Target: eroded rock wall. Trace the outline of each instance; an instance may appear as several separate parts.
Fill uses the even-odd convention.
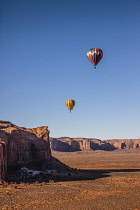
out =
[[[97,144],[99,149],[100,145],[100,140],[96,140],[95,138],[93,142],[91,139],[79,138],[59,137],[61,138],[50,138],[51,148],[52,150],[57,151],[67,152],[74,151],[88,150],[92,150],[95,145],[96,145],[97,148]],[[94,142],[95,140],[95,144]]]
[[[110,140],[106,140],[103,142],[111,144],[112,145],[117,149],[135,149],[140,148],[140,139],[114,139]]]
[[[0,145],[0,175],[1,179],[6,177],[7,169],[24,166],[32,166],[36,167],[40,169],[44,169],[47,168],[47,165],[50,165],[51,155],[50,145],[49,138],[49,131],[47,126],[43,126],[35,128],[27,128],[19,127],[7,121],[0,121],[0,140],[1,138]]]
[[[76,138],[62,137],[60,138],[51,138],[51,149],[55,151],[61,151],[63,152],[85,150],[104,150],[109,151],[117,149],[135,149],[140,148],[140,139],[120,139],[106,140],[102,141],[98,139],[80,138]]]
[[[7,168],[7,160],[6,151],[6,147],[5,142],[4,142],[0,140],[0,182],[6,178]]]

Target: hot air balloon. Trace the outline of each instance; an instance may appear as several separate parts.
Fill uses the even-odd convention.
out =
[[[71,113],[71,111],[75,105],[75,101],[73,99],[69,99],[65,101],[65,103],[66,107],[70,110]]]
[[[97,67],[95,66],[99,63],[103,56],[103,51],[101,49],[97,48],[92,48],[87,52],[87,56],[89,60],[94,66],[95,69]]]

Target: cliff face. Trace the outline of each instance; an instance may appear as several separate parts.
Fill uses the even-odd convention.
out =
[[[117,149],[133,149],[140,148],[140,139],[114,139],[110,140],[105,140],[104,142],[112,145]]]
[[[26,166],[34,166],[40,168],[40,169],[47,168],[48,165],[50,165],[51,155],[50,145],[49,138],[49,133],[48,128],[47,126],[43,126],[35,128],[27,128],[19,127],[7,121],[0,121],[0,178],[5,179],[7,171],[7,169],[18,167]]]
[[[50,141],[51,149],[55,151],[64,151],[62,152],[70,151],[74,151],[89,150],[100,149],[105,146],[104,145],[105,143],[100,140],[96,139],[77,138],[62,137],[60,138],[50,138]]]
[[[63,137],[59,138],[50,138],[51,148],[53,151],[57,151],[68,152],[72,151],[91,150],[106,150],[108,151],[118,149],[133,149],[140,148],[140,139],[122,139],[106,140],[102,141],[98,139],[80,138],[76,138]]]
[[[4,142],[0,140],[0,180],[3,179],[7,178],[6,177],[7,167],[7,160],[6,151],[6,147],[5,142]]]

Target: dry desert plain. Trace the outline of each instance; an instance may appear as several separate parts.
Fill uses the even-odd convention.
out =
[[[6,209],[10,210],[15,209],[21,210],[23,209],[30,210],[34,209],[47,210],[108,210],[140,210],[140,150],[117,150],[113,151],[90,151],[82,152],[84,151],[76,152],[53,152],[52,155],[64,163],[73,168],[82,169],[82,170],[77,171],[66,174],[69,178],[56,181],[50,180],[50,182],[35,183],[11,184],[6,187],[0,187],[0,209],[2,210]]]

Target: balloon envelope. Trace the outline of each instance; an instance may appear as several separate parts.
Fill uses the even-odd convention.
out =
[[[70,110],[71,113],[71,111],[75,105],[75,101],[73,99],[69,99],[65,101],[65,103],[66,107]]]
[[[87,52],[87,56],[90,62],[95,66],[99,63],[103,56],[103,51],[101,49],[97,48],[92,48]]]

